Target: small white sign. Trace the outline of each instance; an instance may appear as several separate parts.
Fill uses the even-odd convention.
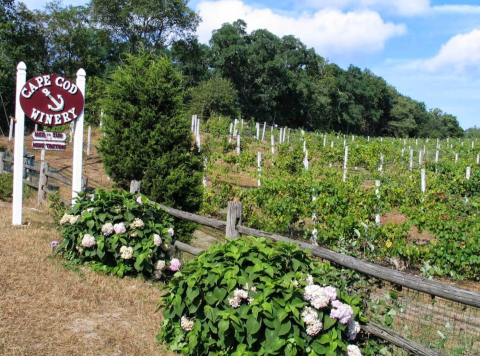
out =
[[[55,132],[39,131],[35,131],[32,133],[32,137],[34,140],[41,141],[45,140],[46,141],[65,141],[67,137],[68,136],[64,133]]]
[[[60,142],[40,141],[33,141],[32,143],[32,147],[33,149],[44,150],[49,150],[62,151],[66,149],[66,143],[64,142]]]

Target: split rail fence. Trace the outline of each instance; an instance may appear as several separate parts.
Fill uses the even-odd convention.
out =
[[[322,247],[312,245],[306,242],[292,239],[284,236],[242,226],[242,202],[228,202],[227,221],[218,220],[186,212],[157,203],[163,210],[175,217],[190,221],[225,232],[226,238],[239,238],[242,234],[257,237],[264,237],[282,241],[294,243],[304,249],[308,249],[314,255],[322,259],[327,260],[335,264],[381,280],[432,296],[443,298],[447,300],[459,303],[466,307],[480,308],[480,293],[455,287],[439,282],[407,274],[357,259],[350,256],[335,252]],[[444,353],[421,344],[403,336],[374,322],[370,322],[362,326],[366,332],[379,337],[392,344],[410,353],[423,356],[444,356]],[[53,193],[48,187],[49,178],[71,186],[71,180],[49,170],[48,162],[41,162],[38,167],[26,157],[24,161],[24,183],[38,190],[38,201],[41,202],[45,197],[46,193]],[[0,151],[0,174],[11,171],[13,159]],[[194,255],[199,255],[203,250],[176,240],[175,244],[178,250]],[[130,189],[133,193],[140,191],[140,182],[132,181]],[[29,171],[37,172],[38,176],[37,183],[30,179]],[[88,179],[84,177],[82,186],[84,190],[87,185]],[[64,201],[68,206],[71,202]],[[10,169],[6,166],[10,164]]]
[[[187,220],[225,232],[226,238],[239,238],[242,234],[257,237],[264,237],[282,241],[294,243],[304,249],[308,249],[315,256],[333,263],[375,278],[417,291],[475,308],[480,308],[480,293],[455,287],[439,282],[407,274],[367,262],[317,246],[312,245],[306,242],[295,240],[284,236],[242,226],[242,202],[228,202],[227,221],[218,220],[182,211],[157,203],[164,211],[175,217]],[[372,321],[362,327],[366,332],[379,337],[392,344],[416,355],[427,356],[440,356],[445,354],[439,351],[413,341]],[[204,250],[181,242],[176,240],[177,249],[196,256]]]
[[[47,193],[54,193],[56,186],[52,184],[53,180],[71,186],[72,184],[71,180],[51,170],[48,162],[43,161],[38,164],[35,163],[33,155],[26,154],[24,158],[23,163],[24,168],[23,179],[24,184],[38,190],[38,205],[45,199]],[[6,153],[0,151],[0,174],[13,172],[13,164],[14,162],[13,157],[9,157]],[[82,191],[84,191],[88,185],[88,177],[82,176]],[[61,199],[62,203],[69,205],[68,201]]]

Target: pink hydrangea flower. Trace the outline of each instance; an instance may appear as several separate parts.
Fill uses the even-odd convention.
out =
[[[113,227],[115,234],[122,234],[126,232],[126,227],[124,223],[122,222],[123,223],[118,223],[113,226]]]
[[[142,197],[140,196],[138,196],[136,200],[137,203],[139,204],[143,204]]]
[[[332,302],[332,305],[334,309],[331,310],[330,317],[334,319],[338,319],[340,323],[345,324],[347,324],[353,316],[353,310],[349,305],[339,302],[341,301],[336,300]]]
[[[179,270],[182,266],[182,265],[179,259],[174,258],[174,259],[171,260],[170,263],[169,269],[174,272]]]

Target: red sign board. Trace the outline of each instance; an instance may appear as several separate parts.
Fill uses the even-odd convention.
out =
[[[82,93],[74,83],[58,75],[41,75],[28,80],[20,92],[20,104],[27,117],[36,123],[46,126],[58,126],[68,124],[72,122],[82,113],[84,106],[84,98]]]
[[[32,134],[32,138],[35,140],[58,141],[65,141],[67,137],[68,136],[64,133],[54,132],[38,131],[34,131]]]
[[[66,149],[66,143],[64,142],[59,142],[39,141],[33,141],[32,143],[32,147],[33,149],[46,150],[51,150],[62,151]]]

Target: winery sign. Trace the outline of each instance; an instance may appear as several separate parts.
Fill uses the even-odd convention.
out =
[[[20,103],[25,115],[38,124],[46,126],[58,126],[67,124],[72,122],[82,113],[84,106],[84,101],[83,94],[75,84],[67,79],[57,75],[41,75],[33,78],[26,82],[20,93]]]

